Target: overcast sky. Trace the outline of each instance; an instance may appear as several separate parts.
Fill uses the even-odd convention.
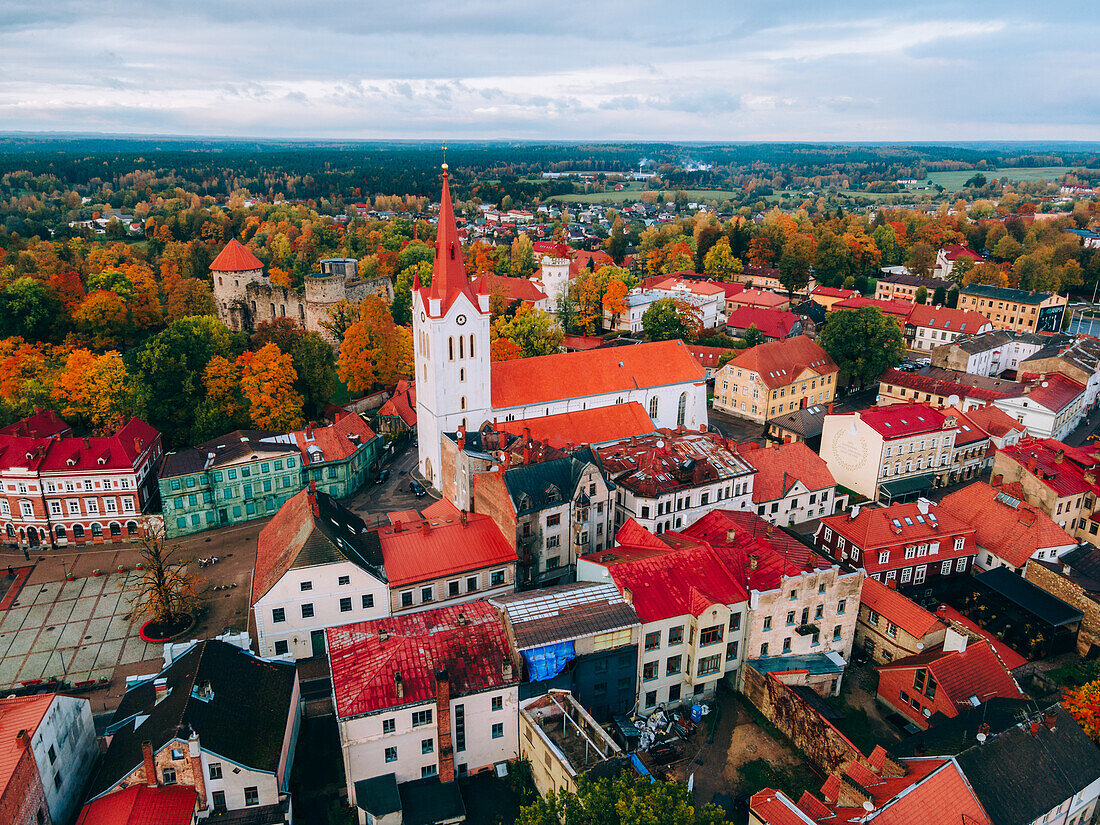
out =
[[[873,140],[1100,139],[1100,64],[1095,55],[1100,16],[1097,0],[725,0],[604,2],[497,0],[328,0],[212,0],[120,2],[113,0],[0,0],[0,130],[123,132],[270,137],[759,140]]]

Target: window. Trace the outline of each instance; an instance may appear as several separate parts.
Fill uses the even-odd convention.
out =
[[[669,657],[666,661],[666,676],[671,675],[680,674],[682,667],[682,656]]]
[[[945,561],[941,565],[941,575],[945,576],[950,574],[952,570],[952,562],[950,559]]]
[[[789,653],[791,650],[791,644],[792,642],[791,637],[784,637],[782,647],[782,653]]]
[[[397,761],[398,755],[397,746],[386,747],[384,754],[385,762],[389,763]]]
[[[212,801],[214,810],[218,810],[223,811],[227,809],[225,791],[221,790],[212,792]]]
[[[285,655],[289,652],[288,642],[285,640],[277,640],[274,645],[274,651],[276,655]]]
[[[729,630],[732,632],[739,630],[741,625],[741,615],[739,612],[731,614],[729,625]]]
[[[422,602],[429,602],[433,601],[434,597],[434,587],[424,587],[421,591],[421,598]]]
[[[720,624],[712,627],[704,628],[700,634],[700,646],[707,646],[712,644],[721,643],[723,636],[723,628]]]
[[[478,588],[478,578],[475,576],[466,578],[466,588],[468,592],[476,591]]]
[[[668,646],[675,646],[683,643],[683,626],[680,626],[669,629],[668,640]]]
[[[845,612],[846,606],[846,599],[842,599],[838,601],[837,608],[837,614],[842,616]]]
[[[272,623],[281,623],[285,621],[285,608],[274,608],[272,611]]]
[[[786,626],[793,626],[795,623],[795,611],[788,611],[786,617]]]
[[[768,643],[762,643],[760,650],[760,657],[764,657],[768,656]]]
[[[352,609],[352,599],[349,597],[339,599],[339,606],[340,612],[350,612]]]
[[[657,695],[656,691],[650,691],[645,694],[645,707],[652,707],[656,705],[657,701]]]
[[[833,641],[839,641],[841,637],[841,625],[835,625],[833,632]]]
[[[763,620],[763,630],[767,631],[771,629],[772,623],[772,616],[765,616]]]
[[[453,706],[454,730],[454,744],[456,752],[462,752],[466,750],[464,704],[457,704]]]
[[[373,594],[367,594],[362,596],[362,609],[369,609],[373,608],[374,604],[374,598]]]
[[[710,656],[701,658],[698,663],[697,673],[699,677],[719,672],[721,664],[721,654],[717,654]]]
[[[412,606],[413,602],[413,595],[412,591],[406,591],[401,594],[401,603],[402,607],[407,607]]]
[[[658,662],[654,661],[652,662],[648,662],[643,665],[643,681],[649,681],[657,678],[658,674]]]
[[[426,778],[437,775],[438,771],[438,766],[434,762],[433,764],[421,767],[421,778]]]
[[[338,579],[338,586],[346,586],[350,584],[350,576],[340,576]]]
[[[658,398],[659,397],[655,396],[650,399],[649,406],[649,417],[652,419],[656,419],[658,415]]]
[[[51,745],[48,750],[48,756],[51,766],[56,762],[56,751],[53,745]]]
[[[892,622],[887,622],[886,634],[891,638],[896,638],[897,632],[897,626]]]
[[[222,779],[222,768],[220,762],[213,762],[208,765],[209,777],[212,780]]]
[[[412,717],[412,726],[416,727],[432,723],[433,713],[432,709],[413,712]]]
[[[504,723],[494,723],[492,726],[492,738],[495,739],[503,738],[504,734]]]
[[[490,578],[490,582],[491,586],[501,585],[504,584],[505,578],[505,574],[503,570],[492,571]]]
[[[395,719],[393,718],[382,719],[382,724],[383,734],[389,734],[395,732]]]
[[[460,582],[457,580],[448,582],[447,586],[448,590],[448,597],[454,597],[460,595]]]
[[[429,754],[434,752],[434,740],[430,738],[421,740],[422,754]]]
[[[547,516],[546,522],[548,527],[560,525],[560,514],[552,514]]]
[[[548,536],[545,543],[547,549],[554,549],[560,546],[560,536]]]
[[[312,591],[312,581],[302,581],[300,584],[300,590],[303,592]]]
[[[491,698],[491,710],[495,712],[503,710],[503,697],[498,697]]]
[[[314,606],[312,603],[308,603],[301,606],[301,613],[303,619],[310,618],[314,617]]]

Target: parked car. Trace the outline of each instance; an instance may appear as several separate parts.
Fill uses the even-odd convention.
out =
[[[426,489],[418,482],[414,480],[410,480],[410,489],[413,494],[417,497],[421,497],[426,494]]]
[[[375,483],[377,484],[381,484],[387,481],[389,477],[389,469],[384,467],[379,473]]]

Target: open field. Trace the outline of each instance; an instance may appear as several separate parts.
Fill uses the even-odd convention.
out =
[[[1072,171],[1072,167],[1057,166],[1053,167],[1022,167],[980,172],[988,179],[999,179],[1007,177],[1011,181],[1021,181],[1052,180]],[[968,170],[952,171],[932,172],[927,175],[926,182],[930,185],[938,184],[952,191],[962,188],[966,180],[979,172]]]
[[[639,200],[644,189],[640,187],[636,189],[625,189],[621,191],[609,191],[600,193],[578,194],[552,196],[547,200],[568,203],[595,203],[608,204]],[[702,200],[715,200],[722,201],[730,199],[735,193],[727,190],[705,190],[689,189],[687,190],[666,190],[661,192],[663,200],[668,201],[674,199],[677,191],[684,191],[689,199],[693,201]]]

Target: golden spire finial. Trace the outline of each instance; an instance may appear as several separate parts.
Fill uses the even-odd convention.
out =
[[[446,162],[446,142],[444,139],[442,147],[443,157],[443,162],[441,166],[445,173],[449,168]]]

